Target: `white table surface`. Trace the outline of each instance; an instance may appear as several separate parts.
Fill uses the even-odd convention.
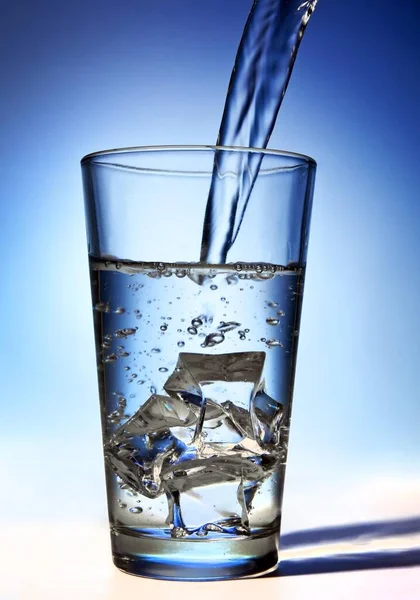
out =
[[[284,598],[288,600],[303,600],[307,598],[329,600],[365,599],[374,600],[418,600],[420,596],[420,567],[385,569],[281,577],[221,582],[199,582],[195,583],[160,581],[126,575],[115,568],[111,561],[108,532],[105,524],[92,525],[75,522],[38,524],[23,522],[3,525],[0,553],[1,576],[0,581],[0,600],[121,600],[139,598],[156,598],[213,600],[216,594],[218,600],[237,598],[246,599],[262,595],[266,598]]]

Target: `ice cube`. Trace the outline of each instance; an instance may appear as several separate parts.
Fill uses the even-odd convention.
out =
[[[185,528],[184,521],[189,521],[189,513],[194,514],[195,519],[200,518],[201,511],[201,520],[217,517],[221,505],[217,498],[219,494],[231,514],[235,513],[231,519],[225,519],[223,527],[216,530],[225,533],[238,533],[237,527],[238,523],[244,528],[242,533],[246,533],[249,526],[249,513],[255,493],[262,481],[270,474],[271,470],[266,468],[262,461],[253,458],[244,458],[237,454],[229,457],[215,455],[210,458],[191,460],[176,468],[164,467],[161,474],[163,485],[167,495],[169,508],[168,523],[173,527],[181,527]],[[188,502],[184,500],[181,513],[181,497],[186,497],[182,494],[192,492],[195,499],[200,501],[203,505],[200,511],[198,507],[190,507]],[[232,531],[227,531],[227,527],[233,527]],[[200,494],[195,492],[200,487]],[[225,509],[224,515],[228,516]]]
[[[163,493],[160,473],[163,465],[171,459],[176,460],[176,456],[182,453],[184,445],[168,431],[162,431],[155,434],[145,434],[133,437],[115,436],[105,445],[104,451],[106,460],[113,470],[120,478],[125,483],[138,492],[150,498],[155,498]]]
[[[126,437],[137,436],[153,432],[154,433],[174,427],[188,427],[196,423],[199,412],[196,407],[186,404],[183,400],[178,397],[172,397],[153,394],[130,419],[118,430],[119,435],[123,432]]]
[[[238,502],[242,509],[241,520],[242,525],[246,528],[249,528],[249,514],[252,507],[252,501],[258,488],[260,481],[256,481],[246,482],[243,476],[241,476],[241,480],[237,490],[237,496]]]
[[[284,419],[284,405],[268,395],[260,389],[253,399],[252,404],[252,418],[255,438],[262,447],[273,447],[280,444],[281,425]]]
[[[183,453],[190,457],[185,442],[192,438],[197,417],[197,409],[193,410],[180,399],[157,395],[152,395],[142,407],[123,425],[115,432],[105,446],[105,455],[109,464],[121,479],[136,490],[150,498],[154,498],[163,493],[161,481],[161,471],[164,465],[177,460]],[[184,441],[176,435],[179,430],[185,432]]]
[[[199,487],[233,481],[239,481],[243,480],[255,482],[262,481],[265,476],[265,469],[258,462],[244,458],[237,454],[234,456],[212,456],[211,458],[190,460],[177,466],[167,465],[162,468],[161,475],[165,489],[172,491],[175,490],[183,492]]]
[[[175,371],[166,382],[164,388],[171,395],[185,392],[192,395],[201,396],[201,385],[218,381],[231,382],[249,382],[254,384],[256,392],[260,385],[266,352],[239,352],[241,353],[217,354],[208,354],[180,353]]]
[[[254,428],[252,423],[250,409],[252,399],[260,388],[265,357],[265,352],[244,352],[217,355],[180,353],[175,370],[164,385],[165,390],[168,394],[182,398],[190,407],[200,407],[194,440],[198,445],[203,442],[202,433],[206,442],[214,442],[235,443],[246,437],[254,440]],[[221,406],[222,411],[218,415],[215,406]],[[215,431],[221,427],[221,431]]]

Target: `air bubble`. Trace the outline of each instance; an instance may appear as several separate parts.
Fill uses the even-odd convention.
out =
[[[154,354],[158,354],[162,351],[158,348],[152,348],[151,352]]]
[[[133,335],[136,333],[137,329],[135,328],[126,328],[124,329],[119,329],[114,332],[114,336],[117,338],[126,338],[131,335]]]
[[[187,535],[187,531],[184,528],[180,527],[174,527],[171,531],[171,537],[177,539],[185,537]]]
[[[159,370],[159,372],[163,373],[168,372],[168,369],[165,367],[161,367],[157,370]]]
[[[164,263],[160,262],[161,263],[158,263],[157,267],[158,271],[162,272],[163,271],[167,268],[166,267]]]
[[[185,342],[181,341],[180,340],[177,344],[178,347],[183,347],[185,346]]]
[[[229,285],[235,285],[238,283],[238,279],[236,274],[233,274],[226,277],[226,281],[228,284]]]
[[[201,529],[196,532],[196,535],[200,537],[204,537],[208,535],[208,531],[205,530],[205,529]]]
[[[205,527],[207,531],[219,532],[223,532],[223,528],[222,527],[218,525],[213,523],[208,523],[210,524],[206,524]]]
[[[205,340],[204,341],[201,345],[201,347],[205,348],[206,347],[212,347],[221,343],[225,340],[225,335],[221,332],[217,333],[212,333],[206,336]]]
[[[189,326],[187,330],[191,335],[195,335],[197,334],[197,330],[196,327],[192,326],[191,326],[190,327]]]
[[[232,322],[227,322],[221,321],[218,327],[217,326],[218,331],[223,331],[221,332],[226,333],[233,330],[241,325],[241,324],[242,323],[230,321]]]
[[[262,265],[258,264],[256,267],[257,274],[258,273],[262,273],[263,271],[264,270]]]
[[[274,347],[283,347],[283,345],[279,340],[271,339],[267,341],[267,346],[271,348]]]
[[[285,311],[281,310],[279,310],[278,312],[277,310],[277,315],[281,316],[281,317],[285,316]]]
[[[150,386],[150,389],[149,387],[151,394],[156,394],[156,387],[154,386]]]
[[[240,272],[242,269],[242,265],[239,263],[238,262],[235,266],[236,271]]]
[[[196,318],[194,318],[191,322],[192,326],[196,328],[201,326],[203,325],[203,321],[198,317]]]
[[[122,266],[123,265],[119,262],[118,261],[115,265],[115,268],[118,270],[120,270]]]
[[[126,366],[125,368],[124,366],[124,371],[129,371],[130,370],[130,366]]]
[[[266,323],[272,326],[277,326],[280,322],[280,320],[276,318],[267,318],[266,321]]]
[[[139,380],[138,382],[137,380],[137,385],[142,385],[146,382],[143,380]]]
[[[279,306],[279,303],[274,301],[267,301],[267,306],[270,307],[274,308]]]
[[[218,289],[218,286],[214,284],[213,283],[210,287],[210,289],[214,291]]]
[[[118,360],[118,356],[115,354],[111,354],[107,356],[103,359],[104,364],[105,363],[112,363]]]
[[[131,507],[130,509],[129,507],[129,512],[136,514],[139,514],[143,512],[143,509],[140,507]]]
[[[168,326],[166,323],[162,325],[161,324],[160,329],[163,333],[164,332],[167,330]]]
[[[104,303],[101,303],[101,302],[95,305],[94,309],[99,312],[109,313],[111,310],[110,306],[108,302]]]
[[[119,307],[115,309],[114,313],[119,315],[120,314],[124,314],[125,312],[125,308],[121,307]]]

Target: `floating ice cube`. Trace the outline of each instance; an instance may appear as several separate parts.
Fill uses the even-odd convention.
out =
[[[225,503],[229,501],[232,518],[224,519],[223,523],[218,521],[212,524],[217,528],[202,526],[198,530],[203,530],[234,534],[240,533],[237,528],[239,524],[242,528],[241,533],[248,533],[249,523],[249,513],[252,501],[259,486],[271,471],[266,469],[262,462],[252,458],[245,458],[237,455],[228,457],[216,456],[206,459],[191,460],[183,465],[182,470],[163,468],[162,473],[163,485],[167,494],[169,510],[168,523],[173,527],[187,531],[181,511],[181,493],[186,493],[200,489],[200,494],[194,493],[194,497],[202,501],[204,506],[209,506],[209,494],[216,497],[219,492]],[[202,515],[202,519],[216,516],[210,508]],[[188,516],[189,511],[183,506],[183,514]]]
[[[218,381],[231,382],[246,382],[253,383],[256,391],[260,385],[265,360],[266,352],[239,352],[241,353],[218,354],[219,355],[207,354],[180,353],[175,371],[168,379],[163,388],[171,395],[184,392],[195,395],[200,395],[202,385]]]
[[[160,475],[163,464],[171,459],[176,461],[176,456],[182,453],[184,446],[180,441],[167,430],[152,434],[146,434],[125,438],[123,434],[113,437],[105,446],[104,451],[107,462],[122,481],[138,492],[150,498],[155,498],[163,493],[163,489]]]
[[[161,468],[171,460],[176,461],[186,450],[185,442],[191,441],[194,432],[194,426],[197,420],[198,409],[193,410],[179,398],[166,396],[152,395],[142,407],[123,425],[115,432],[105,447],[105,454],[109,464],[123,481],[144,495],[153,498],[164,492],[161,483]],[[184,433],[183,440],[175,434],[180,430]]]
[[[195,488],[232,481],[244,481],[256,483],[263,480],[265,476],[265,470],[261,465],[246,458],[239,456],[231,456],[227,458],[223,456],[214,456],[210,458],[191,460],[181,465],[179,469],[172,466],[163,467],[161,475],[165,488],[171,492],[175,490],[182,492],[186,492]]]
[[[242,525],[247,528],[249,527],[249,513],[251,509],[253,499],[258,488],[258,484],[262,480],[256,481],[246,481],[242,473],[240,484],[239,484],[237,491],[237,496],[238,502],[241,507],[242,511],[241,520]]]
[[[246,437],[254,440],[254,428],[252,424],[250,411],[251,401],[260,387],[265,357],[265,352],[244,352],[218,355],[180,353],[175,370],[164,385],[165,390],[169,395],[181,397],[189,406],[200,407],[201,413],[198,419],[194,440],[199,444],[203,442],[213,442],[236,443]],[[215,416],[214,409],[218,404],[223,412]],[[209,423],[216,418],[216,423]]]
[[[172,397],[153,394],[142,406],[123,426],[118,432],[119,436],[123,433],[125,437],[140,436],[149,433],[154,433],[174,427],[188,427],[196,423],[199,412],[196,407],[186,404],[183,400],[176,396]]]
[[[252,416],[255,438],[262,447],[272,447],[277,446],[280,442],[281,427],[284,417],[284,408],[282,404],[262,391],[259,391],[252,400]]]

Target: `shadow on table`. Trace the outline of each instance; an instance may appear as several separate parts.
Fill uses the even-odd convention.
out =
[[[286,576],[370,569],[385,569],[420,565],[420,545],[412,538],[420,533],[420,516],[407,519],[347,525],[289,533],[281,536],[280,543],[281,553],[278,569],[264,577]]]

